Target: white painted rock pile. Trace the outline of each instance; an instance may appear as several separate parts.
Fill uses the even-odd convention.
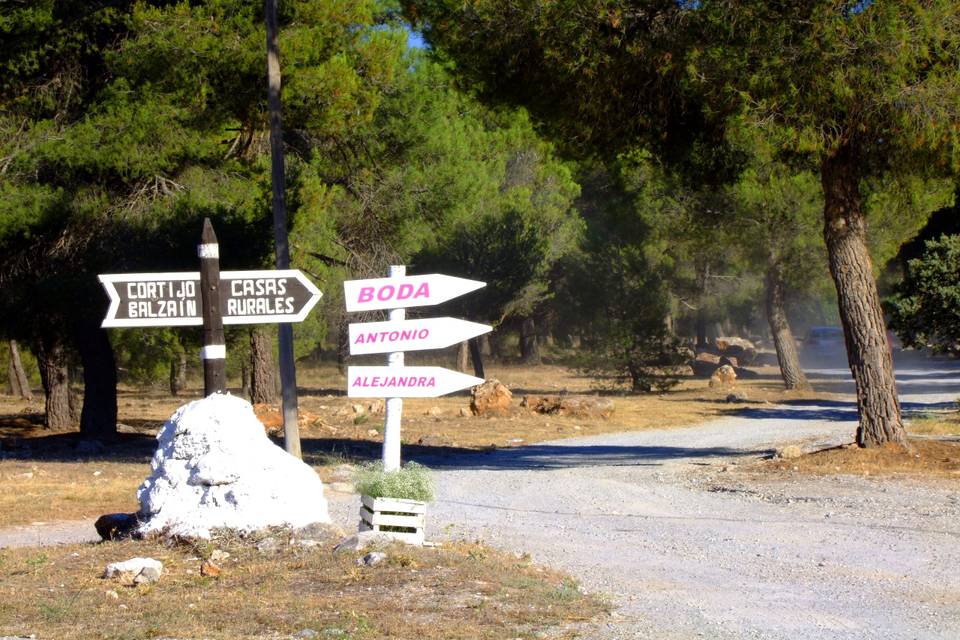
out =
[[[228,394],[216,394],[180,407],[164,425],[157,437],[159,445],[151,464],[153,471],[137,491],[140,504],[140,533],[208,539],[215,528],[247,532],[274,526],[300,527],[330,521],[322,483],[314,470],[270,441],[248,402]]]

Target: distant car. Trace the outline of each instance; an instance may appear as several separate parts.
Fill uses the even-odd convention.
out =
[[[845,345],[844,334],[841,327],[829,326],[818,326],[810,328],[804,341],[804,347],[814,347],[818,348]]]
[[[816,326],[810,328],[803,342],[803,349],[802,353],[804,361],[809,365],[815,365],[819,362],[844,361],[846,357],[845,337],[841,327],[831,326]]]

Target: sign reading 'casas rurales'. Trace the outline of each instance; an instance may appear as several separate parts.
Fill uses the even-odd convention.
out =
[[[110,299],[110,306],[102,327],[189,326],[202,324],[199,272],[175,272],[171,273],[106,274],[98,276]],[[302,321],[323,295],[299,270],[252,270],[248,271],[225,271],[220,273],[219,301],[224,324],[246,324]]]

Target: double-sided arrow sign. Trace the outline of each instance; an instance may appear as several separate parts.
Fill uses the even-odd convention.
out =
[[[441,349],[491,331],[491,326],[448,317],[409,320],[361,323],[350,323],[349,328],[350,354],[355,355],[436,349]]]
[[[382,398],[397,398],[410,397],[427,398],[439,396],[483,383],[483,379],[443,368],[431,366],[421,367],[359,366],[349,366],[348,371],[348,397]]]
[[[110,299],[110,306],[101,327],[133,327],[202,325],[199,285],[200,272],[176,272],[172,273],[106,274],[98,276]],[[302,321],[323,295],[300,270],[252,270],[247,271],[225,271],[220,273],[220,300],[224,324],[289,323]]]
[[[353,312],[435,305],[483,287],[486,283],[440,274],[428,274],[427,275],[395,277],[347,281],[343,282],[347,312]]]

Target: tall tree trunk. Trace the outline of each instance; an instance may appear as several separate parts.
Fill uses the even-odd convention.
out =
[[[860,447],[880,446],[888,442],[905,443],[905,436],[895,382],[892,358],[886,336],[886,329],[866,242],[866,232],[860,190],[859,158],[850,145],[845,145],[833,156],[824,159],[821,169],[821,176],[825,200],[824,217],[824,235],[828,251],[830,268],[837,292],[840,315],[845,335],[849,366],[855,380],[859,418],[856,440]]]
[[[468,372],[469,360],[469,346],[467,341],[459,343],[457,359],[457,370],[464,373]]]
[[[31,401],[33,397],[29,382],[24,370],[18,344],[15,340],[9,340],[9,346],[10,354],[9,371],[10,385],[13,394],[24,400]]]
[[[485,379],[484,364],[483,366],[482,352],[479,337],[473,337],[475,338],[470,338],[468,342],[471,359],[473,363],[474,375],[479,378]]]
[[[532,317],[527,317],[523,319],[520,334],[520,349],[522,362],[526,364],[540,364],[541,362],[536,324]]]
[[[45,412],[44,425],[49,429],[63,430],[71,428],[73,424],[70,416],[69,397],[69,380],[66,356],[62,343],[57,338],[46,338],[38,341],[37,346],[37,356],[42,384],[45,396]]]
[[[117,433],[117,372],[113,351],[106,331],[98,326],[97,322],[81,322],[77,329],[78,345],[83,368],[84,390],[82,410],[80,420],[80,435],[85,439],[105,441],[115,440]]]
[[[247,359],[244,359],[241,363],[241,396],[249,397],[250,391],[250,367]]]
[[[276,402],[275,370],[272,351],[272,341],[264,328],[258,326],[250,330],[251,374],[251,402],[255,404],[261,403],[272,404]]]
[[[787,390],[803,390],[810,389],[810,385],[800,364],[797,348],[786,313],[784,294],[784,286],[782,268],[780,264],[773,262],[768,267],[766,278],[766,310],[769,327],[772,335],[782,377]]]
[[[479,348],[481,356],[486,357],[492,357],[494,352],[491,337],[489,333],[485,333],[475,338]]]
[[[708,346],[708,328],[707,330],[708,319],[705,306],[706,304],[707,286],[709,279],[709,264],[697,265],[696,269],[697,289],[697,307],[695,325],[696,337],[695,346],[699,348]]]
[[[170,394],[176,398],[186,387],[186,379],[187,359],[185,351],[182,351],[170,359],[169,386]]]
[[[342,319],[338,326],[337,343],[337,362],[338,372],[342,375],[347,374],[347,366],[350,349],[349,336],[347,323]]]

